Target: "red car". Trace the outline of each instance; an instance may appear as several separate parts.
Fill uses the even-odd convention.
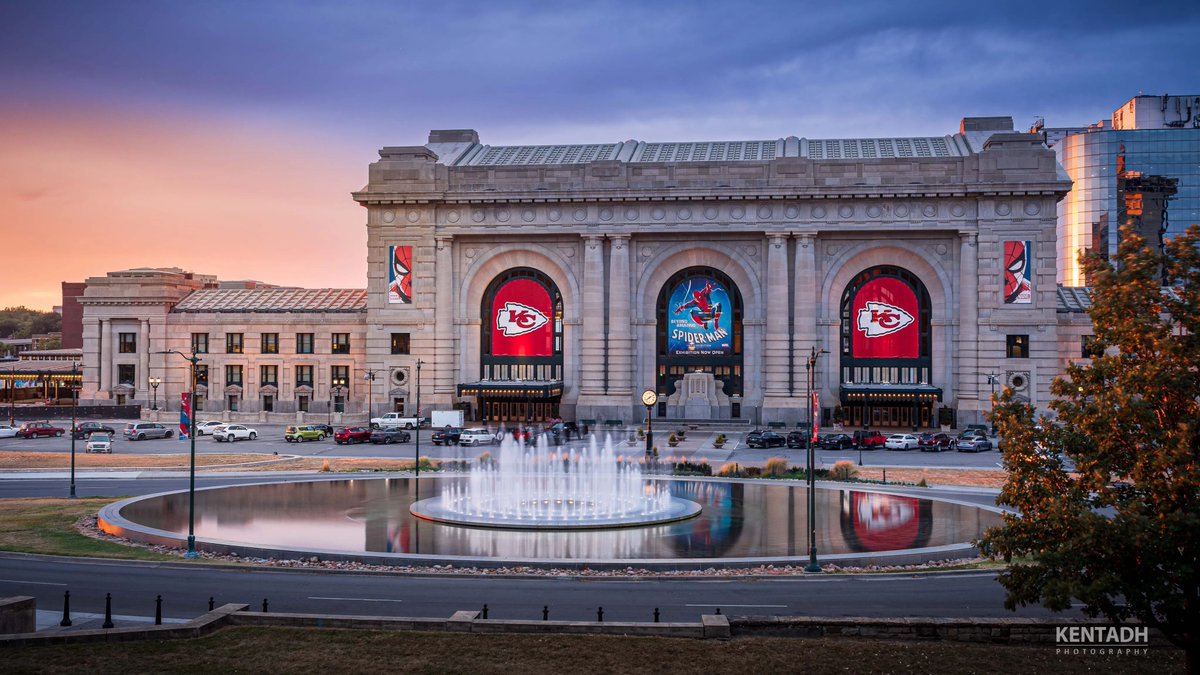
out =
[[[47,422],[28,422],[21,425],[17,432],[17,435],[27,439],[37,437],[61,437],[67,430],[52,425]]]
[[[360,427],[347,427],[338,429],[334,432],[334,439],[337,444],[352,444],[370,442],[371,430]]]
[[[938,452],[951,449],[954,444],[953,440],[945,433],[930,433],[919,434],[918,439],[919,447],[920,451]]]
[[[879,431],[875,430],[860,430],[854,432],[854,445],[864,449],[885,448],[886,436]]]

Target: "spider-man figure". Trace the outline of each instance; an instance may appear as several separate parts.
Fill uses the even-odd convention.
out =
[[[711,294],[714,289],[712,282],[705,282],[705,287],[701,290],[692,292],[693,299],[677,307],[674,312],[678,314],[691,307],[690,318],[703,329],[708,330],[710,320],[714,325],[719,321],[722,311],[721,303],[711,303]]]

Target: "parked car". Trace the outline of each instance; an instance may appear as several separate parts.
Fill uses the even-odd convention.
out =
[[[83,422],[77,424],[73,429],[72,434],[75,439],[82,439],[86,438],[91,434],[97,432],[102,432],[113,436],[116,432],[113,427],[97,422]]]
[[[437,430],[431,435],[431,439],[434,445],[445,445],[458,444],[462,433],[462,429],[458,427],[446,427]]]
[[[113,435],[102,431],[92,432],[85,444],[85,453],[107,453],[111,454],[112,448]]]
[[[886,450],[909,450],[919,448],[919,440],[915,435],[909,434],[894,434],[886,438],[885,445]]]
[[[975,431],[980,433],[978,434],[987,437],[989,433],[987,425],[981,424],[969,424],[965,427],[964,431]]]
[[[855,447],[863,449],[873,449],[885,447],[887,437],[878,430],[856,430],[852,436]]]
[[[315,440],[322,440],[327,436],[323,431],[313,426],[307,425],[305,426],[288,426],[285,430],[284,439],[288,442],[299,442]]]
[[[970,437],[976,437],[987,438],[987,435],[985,431],[977,428],[967,429],[960,433],[959,438]]]
[[[544,434],[547,435],[549,444],[559,446],[573,438],[580,439],[581,435],[577,426],[574,422],[559,422],[545,428]]]
[[[385,427],[372,430],[370,434],[369,439],[372,444],[380,444],[403,443],[409,442],[411,438],[410,432],[396,427]]]
[[[822,449],[831,450],[839,450],[849,448],[853,446],[853,438],[847,434],[841,433],[830,434],[820,438],[819,445]]]
[[[786,438],[782,435],[776,432],[770,431],[751,431],[746,438],[746,446],[752,448],[757,447],[761,448],[782,447],[786,446]]]
[[[65,433],[64,429],[52,425],[47,422],[28,422],[22,424],[17,431],[17,435],[27,439],[39,437],[60,437]]]
[[[535,442],[537,434],[535,430],[529,427],[522,428],[509,428],[504,430],[500,438],[511,437],[518,442],[528,444]]]
[[[791,448],[808,448],[808,431],[793,431],[788,433],[786,440],[786,447]]]
[[[944,433],[934,433],[931,432],[918,435],[919,449],[926,452],[938,452],[949,449],[953,446],[953,439],[948,435]]]
[[[343,427],[335,431],[334,439],[337,444],[351,444],[367,442],[370,440],[371,430],[363,427]]]
[[[963,433],[958,440],[956,445],[958,452],[976,452],[989,451],[993,449],[993,445],[991,441],[985,437],[979,435]]]
[[[209,420],[196,423],[196,436],[202,436],[207,434],[211,435],[214,430],[218,427],[223,426],[223,422]]]
[[[16,437],[18,433],[18,429],[17,427],[5,424],[0,424],[0,438],[9,438]]]
[[[212,434],[215,441],[222,442],[232,442],[240,440],[254,440],[258,437],[256,430],[237,424],[228,424],[217,428]]]
[[[170,438],[173,433],[172,429],[161,424],[145,422],[132,422],[126,424],[123,430],[123,435],[130,440],[144,440],[148,438]]]
[[[312,428],[316,429],[324,433],[325,437],[331,437],[335,435],[335,430],[333,426],[326,424],[312,424]]]
[[[497,436],[484,428],[471,428],[463,431],[459,438],[459,444],[466,446],[490,445],[497,442]]]

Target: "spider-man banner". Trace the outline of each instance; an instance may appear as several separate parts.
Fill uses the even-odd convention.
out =
[[[1032,304],[1031,241],[1004,241],[1004,304]]]
[[[732,308],[728,292],[716,280],[701,278],[691,278],[675,288],[671,295],[668,308],[668,352],[673,355],[726,355],[732,353]]]
[[[181,401],[179,431],[179,440],[185,440],[189,438],[191,422],[191,397],[190,392],[183,392],[181,395]]]
[[[412,304],[412,287],[411,283],[412,267],[412,246],[390,246],[389,251],[389,282],[388,301],[392,304]]]

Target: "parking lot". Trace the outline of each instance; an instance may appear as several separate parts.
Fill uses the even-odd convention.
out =
[[[368,458],[410,458],[416,451],[415,443],[338,445],[330,438],[318,441],[287,443],[283,437],[286,426],[277,424],[247,424],[258,433],[254,441],[218,442],[208,435],[196,438],[197,454],[249,454]],[[668,445],[669,432],[655,432],[654,442],[662,459],[670,457],[695,461],[705,460],[717,468],[730,462],[761,466],[770,458],[783,458],[797,466],[806,462],[806,450],[782,448],[763,449],[746,447],[744,440],[750,429],[738,430],[692,430],[675,448]],[[934,468],[999,468],[1001,454],[995,450],[978,453],[869,450],[861,452],[852,448],[840,450],[815,450],[818,466],[832,466],[836,461],[847,460],[864,466]],[[108,425],[117,430],[112,454],[139,455],[176,454],[189,452],[190,444],[176,436],[168,439],[127,440],[120,434],[126,421],[109,421]],[[68,435],[58,438],[0,438],[0,452],[70,452],[71,442]],[[470,459],[488,451],[488,447],[435,446],[430,439],[433,429],[422,429],[420,436],[420,455],[436,459]],[[619,453],[640,457],[645,451],[645,440],[628,441],[628,433],[614,432],[612,436]],[[713,441],[721,433],[728,439],[722,448],[714,448]],[[56,424],[65,429],[70,427],[70,421],[57,420]],[[83,453],[84,441],[76,441],[76,452]],[[600,439],[608,432],[600,432]]]

